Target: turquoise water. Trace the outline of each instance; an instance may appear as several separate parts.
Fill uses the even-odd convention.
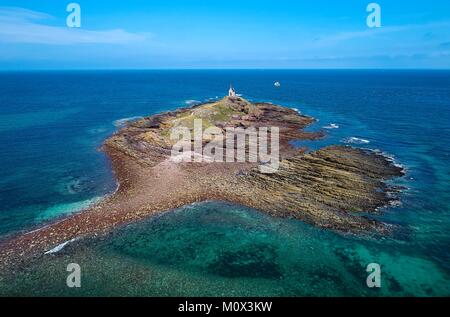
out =
[[[407,243],[399,244],[395,239],[365,240],[350,236],[340,236],[330,231],[318,230],[299,221],[273,218],[254,210],[222,202],[209,202],[188,206],[139,223],[126,226],[101,239],[78,240],[69,244],[59,253],[48,255],[26,271],[0,282],[0,294],[44,296],[56,295],[69,296],[117,295],[152,296],[412,296],[440,296],[448,294],[447,276],[433,260],[426,259],[418,252],[412,252]],[[382,288],[370,290],[366,285],[366,264],[378,261],[382,266]],[[68,289],[65,284],[67,273],[65,269],[68,263],[78,263],[82,269],[82,284],[80,289]]]
[[[407,169],[407,177],[394,182],[407,187],[399,206],[386,208],[379,219],[400,226],[394,236],[381,239],[345,236],[315,228],[297,221],[271,218],[253,210],[218,202],[190,206],[151,220],[123,228],[102,240],[80,240],[70,244],[60,253],[46,256],[32,271],[23,273],[16,283],[1,286],[4,294],[59,294],[200,295],[292,295],[296,296],[405,295],[427,296],[450,295],[450,191],[449,187],[450,173],[450,72],[438,71],[274,71],[181,71],[0,73],[0,162],[3,167],[0,172],[0,234],[6,235],[28,229],[64,214],[76,211],[115,189],[108,161],[97,149],[103,140],[115,130],[121,119],[155,113],[224,95],[230,82],[247,98],[254,101],[270,101],[295,108],[320,120],[310,130],[326,128],[328,135],[323,141],[299,143],[314,148],[339,143],[384,151]],[[86,272],[83,288],[76,291],[65,289],[65,266],[72,261],[79,263]],[[373,262],[382,265],[382,289],[374,290],[365,287],[366,265]],[[273,86],[275,81],[282,83],[280,89]]]

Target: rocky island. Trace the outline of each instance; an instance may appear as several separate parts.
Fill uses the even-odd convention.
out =
[[[389,226],[369,218],[366,214],[377,212],[378,208],[387,205],[393,198],[389,193],[397,189],[387,184],[388,180],[403,175],[403,171],[382,155],[365,150],[344,146],[331,146],[312,152],[293,146],[291,141],[302,140],[313,140],[323,137],[323,132],[307,132],[303,129],[314,122],[313,118],[301,115],[297,111],[269,103],[252,103],[240,97],[232,95],[218,101],[151,116],[132,122],[105,141],[102,148],[110,158],[119,186],[116,192],[88,209],[54,222],[37,230],[11,238],[0,245],[0,266],[9,266],[19,264],[40,256],[64,242],[80,237],[101,235],[119,226],[188,204],[210,200],[223,200],[255,208],[275,216],[295,218],[323,228],[329,228],[340,232],[361,233],[373,232],[384,233],[389,232]],[[273,173],[261,173],[256,162],[199,162],[174,162],[171,158],[172,141],[169,133],[173,127],[193,128],[193,121],[200,118],[207,126],[213,126],[224,130],[231,127],[255,128],[271,126],[279,128],[279,168]]]

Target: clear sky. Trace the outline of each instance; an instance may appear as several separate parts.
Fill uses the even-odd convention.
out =
[[[450,68],[450,0],[365,0],[227,0],[77,0],[0,0],[0,69],[54,69],[155,68]],[[67,28],[66,23],[66,7],[72,1],[81,5],[81,28]],[[368,28],[366,7],[372,1],[381,5],[382,28]]]

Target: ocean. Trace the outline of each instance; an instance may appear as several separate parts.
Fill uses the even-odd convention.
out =
[[[58,71],[0,72],[0,235],[2,239],[38,227],[65,215],[80,211],[117,188],[107,157],[99,150],[102,142],[128,120],[219,98],[226,94],[231,82],[241,96],[251,101],[266,101],[290,107],[317,119],[310,131],[323,129],[327,134],[323,140],[295,143],[299,146],[307,146],[312,150],[331,144],[344,144],[383,152],[406,169],[406,176],[393,182],[406,188],[397,203],[384,209],[376,218],[400,227],[395,234],[381,239],[342,234],[322,229],[291,219],[276,219],[251,209],[223,202],[207,202],[184,207],[144,221],[119,228],[106,237],[73,241],[57,252],[48,255],[33,267],[18,274],[14,283],[0,279],[0,295],[61,295],[246,296],[450,296],[450,71],[380,70],[150,70],[146,71]],[[81,289],[69,289],[66,285],[66,265],[71,262],[79,263],[85,273]],[[366,284],[368,263],[381,264],[382,288],[370,289]]]

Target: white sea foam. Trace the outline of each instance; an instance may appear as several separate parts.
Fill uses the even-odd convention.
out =
[[[330,123],[332,124],[322,127],[325,129],[339,129],[339,125],[338,125],[334,123]]]
[[[392,200],[394,201],[390,201],[389,204],[392,207],[402,207],[403,205],[403,203],[399,200]]]
[[[203,102],[196,100],[186,100],[185,103],[186,104],[190,106],[197,105],[197,104],[201,104]]]
[[[74,242],[74,241],[78,240],[78,238],[74,238],[74,239],[69,240],[62,243],[58,245],[57,246],[50,250],[45,252],[44,254],[54,254],[60,252],[64,247],[70,243]]]
[[[113,123],[115,127],[119,128],[124,127],[127,123],[141,119],[142,119],[142,116],[132,116],[134,117],[129,117],[116,120]]]
[[[406,169],[407,168],[403,165],[397,162],[397,161],[394,155],[391,154],[384,151],[382,151],[378,149],[373,149],[375,150],[370,150],[373,152],[384,157],[392,164],[397,167],[402,169],[404,172]]]
[[[370,141],[365,139],[354,137],[350,137],[343,139],[342,142],[348,144],[358,144],[360,145],[365,144],[369,144],[370,142]]]
[[[299,109],[297,108],[292,108],[293,110],[300,114],[301,113]]]

